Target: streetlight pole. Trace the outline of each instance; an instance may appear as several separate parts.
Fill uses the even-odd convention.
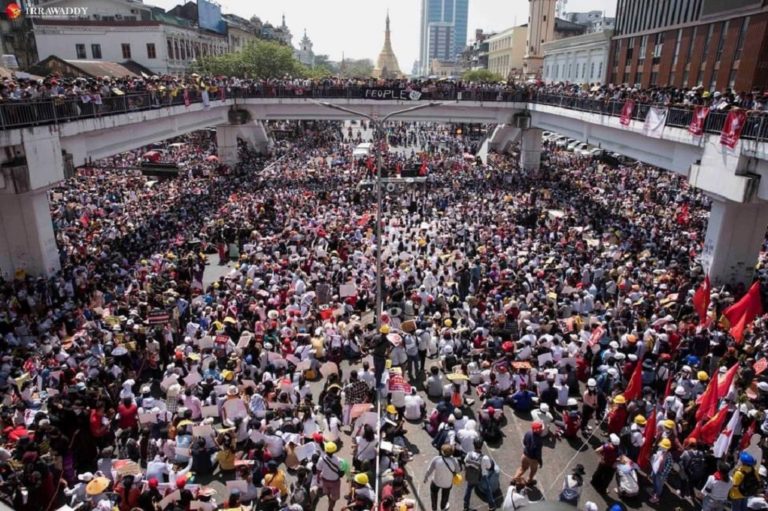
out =
[[[383,165],[383,158],[382,151],[378,151],[377,160],[376,183],[377,193],[376,228],[376,294],[375,317],[377,326],[381,326],[382,302],[383,298],[382,287],[382,237],[381,233],[382,211],[382,192],[381,173]],[[386,136],[384,125],[391,118],[422,109],[439,106],[443,103],[437,102],[424,103],[404,109],[391,112],[380,119],[368,114],[331,103],[312,101],[319,105],[368,119],[374,128],[374,132],[380,140],[384,140]]]

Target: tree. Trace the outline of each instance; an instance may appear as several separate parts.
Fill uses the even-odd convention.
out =
[[[194,67],[195,71],[205,74],[246,77],[263,79],[280,78],[286,75],[296,76],[303,74],[304,70],[300,64],[294,57],[292,48],[270,41],[251,41],[242,51],[215,56],[202,57]]]
[[[469,82],[499,82],[504,81],[503,77],[486,69],[479,69],[477,70],[466,71],[462,76],[462,80]]]
[[[337,74],[338,68],[333,62],[331,62],[328,55],[315,55],[314,64],[314,69],[323,70],[326,76],[333,75]]]
[[[361,59],[357,60],[353,59],[344,59],[340,66],[339,75],[346,78],[370,78],[372,75],[374,67],[372,60],[368,59]]]

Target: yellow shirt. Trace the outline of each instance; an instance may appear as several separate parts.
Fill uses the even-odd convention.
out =
[[[273,487],[278,489],[283,497],[288,496],[288,489],[286,481],[285,474],[282,470],[277,470],[275,474],[269,473],[264,476],[263,481],[264,485],[267,486]]]
[[[221,470],[230,471],[235,469],[235,452],[228,449],[223,449],[218,451],[216,455],[216,459],[220,466]]]

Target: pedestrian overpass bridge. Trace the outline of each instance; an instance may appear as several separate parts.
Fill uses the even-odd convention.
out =
[[[54,273],[60,266],[48,208],[47,189],[63,180],[65,164],[76,166],[200,129],[216,127],[219,160],[228,164],[237,162],[237,138],[258,149],[265,150],[269,142],[263,120],[348,120],[356,115],[328,107],[333,104],[378,119],[415,105],[413,101],[368,100],[359,98],[327,98],[322,103],[308,98],[260,98],[217,99],[206,106],[196,103],[74,119],[65,122],[0,130],[0,192],[0,272],[9,276],[20,266],[32,273]],[[615,114],[563,107],[545,102],[438,100],[429,107],[393,116],[393,120],[497,124],[488,141],[490,148],[503,151],[519,139],[521,166],[526,171],[538,171],[541,158],[543,129],[557,132],[688,177],[690,183],[707,193],[713,200],[702,260],[715,282],[743,282],[749,280],[768,225],[768,143],[763,139],[741,139],[733,150],[719,143],[719,134],[691,135],[684,125],[666,125],[660,131],[646,132],[642,120],[633,120],[626,127]]]

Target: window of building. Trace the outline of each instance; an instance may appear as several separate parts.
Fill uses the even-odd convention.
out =
[[[712,91],[716,90],[717,82],[717,73],[713,72],[709,87],[709,90]]]
[[[655,41],[653,53],[654,64],[658,62],[663,50],[663,45],[664,33],[660,32],[655,35]]]
[[[180,55],[181,57],[179,45],[178,41],[174,41],[174,52],[175,58],[176,60],[180,60]]]
[[[600,61],[598,67],[598,73],[596,77],[597,78],[602,78],[603,70],[603,61]]]
[[[729,27],[729,21],[726,21],[721,24],[721,32],[717,49],[716,57],[716,61],[719,62],[722,56],[724,48],[725,40]]]
[[[125,59],[131,59],[131,51],[130,44],[128,43],[122,43],[121,46],[122,54],[122,58]]]
[[[702,63],[702,68],[704,64],[710,48],[710,43],[713,36],[714,28],[714,23],[709,23],[708,33],[705,41]]]
[[[92,44],[91,46],[92,58],[95,59],[101,59],[102,57],[101,49],[101,45],[99,44]]]
[[[641,87],[642,85],[643,77],[643,73],[644,72],[640,71],[636,74],[636,83],[638,87]]]
[[[652,72],[650,76],[650,84],[651,86],[655,86],[657,84],[658,80],[658,72]]]
[[[76,58],[79,59],[86,59],[87,57],[85,44],[76,44]]]
[[[728,87],[733,88],[731,89],[735,88],[735,82],[738,69],[738,67],[734,66],[731,70],[728,80]]]
[[[689,85],[688,81],[689,79],[689,72],[687,69],[684,71],[682,85],[684,87],[688,87]]]
[[[692,55],[693,48],[695,43],[695,41],[697,34],[697,28],[699,27],[694,27],[693,30],[687,52],[686,62],[690,63]]]
[[[155,44],[153,43],[148,43],[146,44],[147,50],[147,58],[150,59],[156,59],[156,53]]]
[[[676,38],[676,42],[673,59],[673,66],[677,64],[678,61],[681,44],[682,36],[682,29],[678,29]]]
[[[186,60],[186,46],[184,41],[182,41],[180,47],[180,56],[181,60]]]
[[[675,80],[676,74],[674,70],[672,70],[670,74],[669,83],[669,85],[675,86]]]
[[[591,63],[590,72],[590,80],[594,78],[595,74],[595,63],[593,62]]]
[[[749,19],[749,15],[743,19],[736,48],[734,59],[735,61],[739,61],[741,57],[743,49],[745,39],[748,27]]]
[[[703,87],[703,81],[704,67],[703,65],[699,67],[699,70],[697,74],[696,82],[696,86],[702,85]]]
[[[171,39],[167,39],[167,49],[168,57],[169,59],[173,59],[173,44]]]
[[[628,41],[626,56],[626,62],[629,64],[631,61],[633,56],[634,44],[634,38],[630,38]]]
[[[582,63],[581,68],[581,78],[583,79],[585,78],[586,70],[586,63]]]
[[[639,50],[638,61],[638,65],[643,65],[645,58],[647,50],[648,36],[647,35],[643,36],[642,36]]]

